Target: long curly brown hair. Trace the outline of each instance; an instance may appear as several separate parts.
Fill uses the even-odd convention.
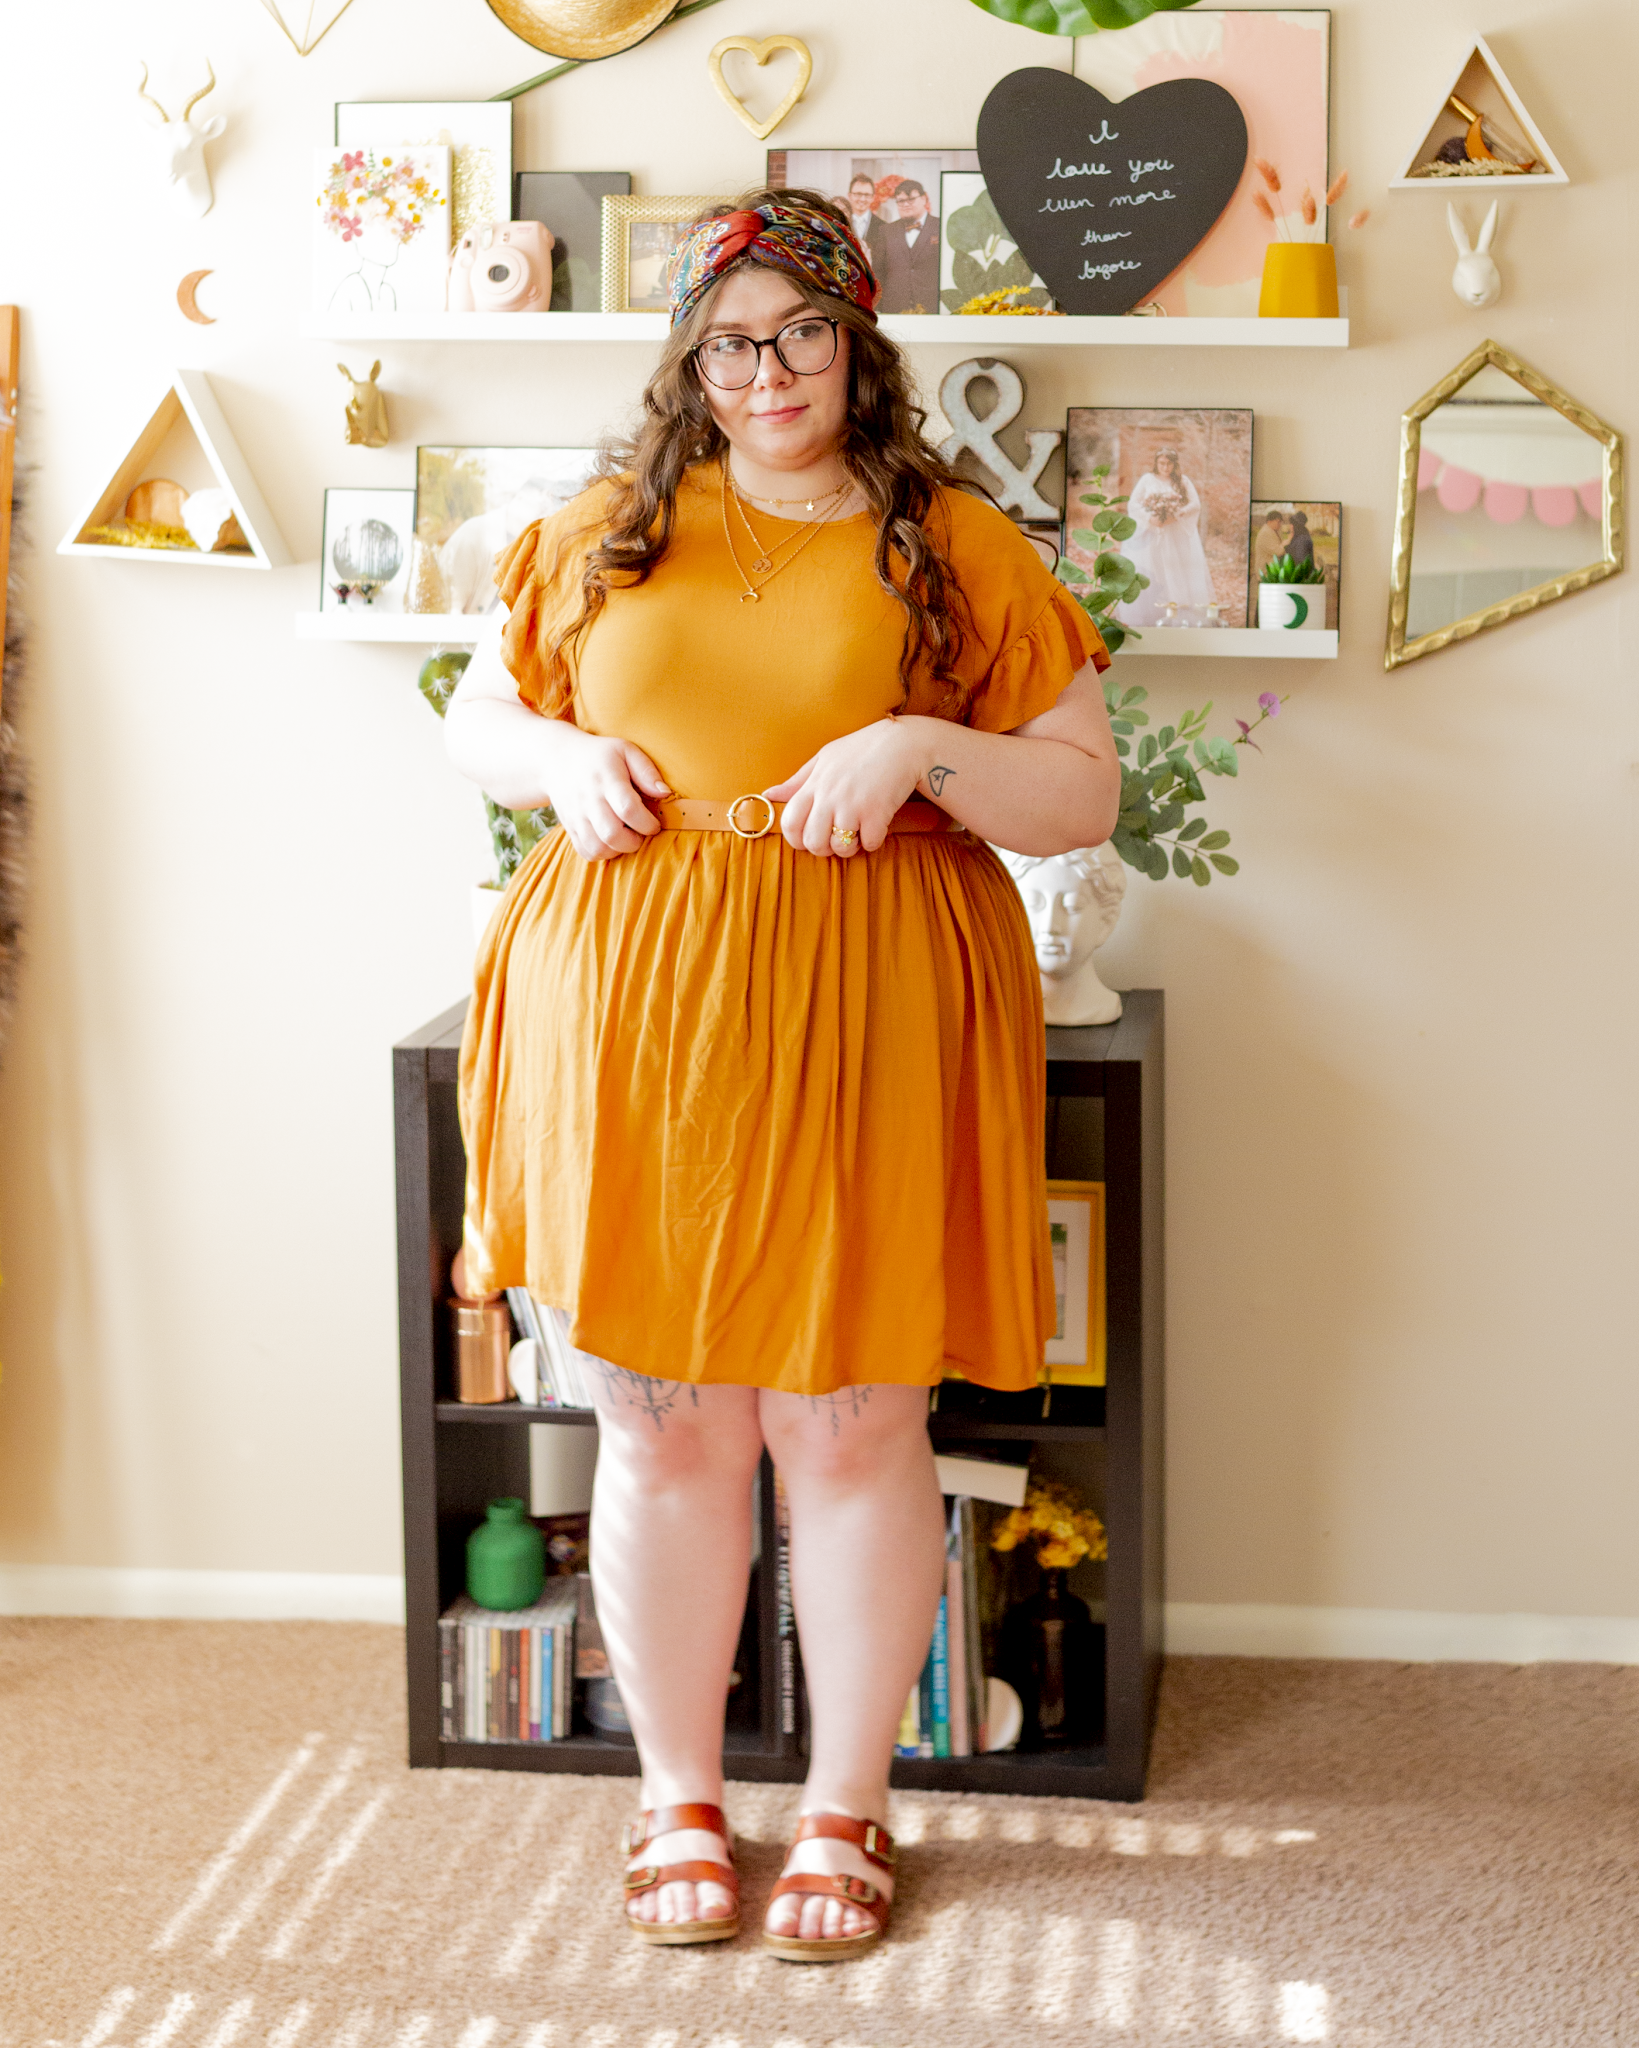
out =
[[[869,313],[781,269],[780,275],[804,301],[848,330],[850,367],[847,427],[836,452],[842,468],[861,494],[876,525],[874,565],[878,582],[902,606],[908,620],[900,676],[907,695],[914,674],[924,666],[945,689],[943,709],[960,718],[972,693],[953,671],[968,626],[968,611],[943,546],[927,520],[939,487],[984,494],[922,438],[926,412],[916,403],[905,357]],[[643,422],[630,438],[607,447],[598,470],[612,485],[599,504],[600,541],[585,557],[580,614],[551,636],[545,651],[554,682],[567,686],[569,653],[602,609],[610,589],[643,582],[666,555],[675,529],[677,491],[688,468],[726,455],[727,441],[712,415],[692,356],[722,280],[718,280],[669,336],[643,397]],[[701,216],[708,219],[775,200],[804,207],[845,224],[847,216],[825,196],[807,189],[755,189]]]

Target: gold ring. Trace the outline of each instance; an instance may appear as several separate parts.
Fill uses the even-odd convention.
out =
[[[777,815],[774,803],[762,794],[749,794],[738,797],[728,808],[727,821],[731,829],[743,839],[759,839],[773,830]],[[741,806],[752,801],[766,806],[767,820],[755,830],[744,828],[738,821],[738,813]]]
[[[857,829],[833,825],[831,832],[832,838],[850,846],[858,842],[859,836]]]

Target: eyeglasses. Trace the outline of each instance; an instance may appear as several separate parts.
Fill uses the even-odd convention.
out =
[[[795,375],[812,376],[828,370],[836,359],[838,321],[813,313],[790,322],[774,336],[759,340],[741,333],[716,333],[693,350],[703,376],[717,388],[731,390],[749,387],[760,371],[762,349],[772,347],[780,363]]]

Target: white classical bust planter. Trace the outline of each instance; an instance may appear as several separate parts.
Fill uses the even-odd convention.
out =
[[[1027,856],[996,849],[1019,889],[1025,905],[1042,980],[1045,1021],[1051,1025],[1090,1025],[1111,1023],[1122,1015],[1121,995],[1103,985],[1093,957],[1115,930],[1127,884],[1126,868],[1109,844],[1046,858]]]

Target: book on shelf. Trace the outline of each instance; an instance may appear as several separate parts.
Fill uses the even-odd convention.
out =
[[[797,1731],[798,1650],[790,1568],[790,1522],[789,1501],[783,1482],[776,1469],[774,1477],[774,1500],[777,1639],[781,1734],[794,1737]]]
[[[558,1740],[570,1732],[577,1603],[574,1579],[549,1580],[538,1603],[528,1608],[505,1612],[480,1607],[463,1593],[439,1619],[441,1738],[446,1741],[519,1742]]]
[[[596,1679],[610,1677],[610,1667],[596,1611],[594,1591],[589,1571],[575,1575],[576,1601],[576,1621],[573,1676],[578,1679]]]
[[[988,1702],[981,1631],[982,1621],[978,1581],[981,1560],[973,1499],[962,1494],[951,1501],[946,1547],[946,1576],[927,1659],[905,1705],[895,1743],[895,1754],[903,1757],[962,1758],[982,1753],[986,1742]]]
[[[587,1408],[593,1407],[583,1354],[568,1343],[564,1323],[558,1311],[537,1301],[525,1287],[509,1287],[505,1293],[519,1336],[535,1341],[541,1405],[546,1407]]]

